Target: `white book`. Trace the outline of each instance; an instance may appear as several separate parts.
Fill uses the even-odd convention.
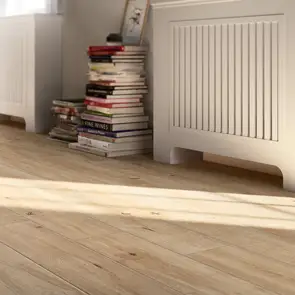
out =
[[[146,89],[123,89],[121,90],[114,90],[113,89],[112,94],[108,94],[111,95],[124,95],[141,94],[148,94],[148,90]],[[101,94],[105,95],[106,94],[110,93],[110,92],[106,90],[100,89],[88,89],[87,92]]]
[[[116,97],[106,98],[108,99],[103,98],[99,98],[87,96],[86,99],[88,101],[93,102],[97,102],[103,104],[115,103],[119,104],[124,103],[140,103],[140,100],[144,97],[141,95],[131,95],[129,96],[122,96],[115,98]]]
[[[126,56],[137,55],[146,55],[147,53],[147,51],[143,51],[138,50],[134,51],[123,51],[121,52],[117,51],[113,54],[116,56],[124,56],[128,55]],[[95,54],[94,56],[96,56]]]
[[[129,74],[125,74],[125,75],[118,73],[114,74],[100,73],[102,72],[93,71],[89,71],[88,75],[91,76],[106,80],[123,79],[135,80],[138,79],[143,78],[146,76],[144,75],[139,73]]]
[[[112,143],[104,141],[95,140],[90,138],[79,136],[78,138],[78,142],[80,145],[84,145],[100,149],[107,151],[119,151],[136,150],[152,148],[153,146],[153,142],[152,140],[148,141],[139,141],[120,143]]]
[[[133,62],[129,63],[107,63],[93,62],[89,61],[88,64],[90,68],[115,68],[120,69],[124,68],[135,69],[139,69],[139,68],[144,70],[144,62],[136,63]]]
[[[129,83],[130,85],[130,82],[133,83],[145,82],[146,80],[146,78],[142,78],[124,77],[121,78],[121,77],[118,78],[109,76],[107,77],[100,77],[102,76],[95,74],[97,73],[90,73],[88,76],[90,81],[97,82],[101,81],[102,82],[107,81],[105,82],[109,81],[121,83]],[[140,85],[142,85],[141,83]]]
[[[153,140],[153,135],[142,135],[126,137],[118,138],[110,137],[101,135],[86,133],[81,132],[78,134],[82,137],[91,139],[96,140],[103,141],[111,143],[123,143],[134,142],[145,141],[149,141]]]
[[[148,122],[149,120],[149,116],[136,115],[130,116],[132,115],[126,116],[121,116],[116,118],[112,117],[108,117],[99,115],[99,114],[84,113],[81,115],[81,119],[89,121],[97,122],[101,123],[112,124],[123,124],[144,122]]]
[[[144,129],[148,129],[148,123],[146,122],[137,123],[121,124],[117,124],[113,125],[112,131],[114,132],[119,131],[137,130]]]
[[[81,145],[78,143],[71,143],[70,145],[69,143],[69,148],[73,150],[84,152],[96,155],[103,157],[111,158],[125,156],[134,155],[151,153],[152,151],[152,149],[137,150],[121,151],[106,151],[99,149],[87,146]]]
[[[123,114],[137,114],[141,115],[144,114],[144,107],[134,107],[116,108],[105,108],[96,106],[92,106],[88,105],[87,108],[88,110],[106,114],[110,115]]]
[[[117,139],[121,138],[120,139],[132,137],[136,137],[140,136],[151,135],[153,134],[153,130],[150,129],[138,130],[133,129],[135,130],[127,131],[129,130],[114,132],[109,132],[97,129],[90,128],[86,127],[78,127],[78,132],[81,133],[89,135],[96,135],[111,138]]]
[[[132,59],[144,60],[146,57],[146,55],[124,55],[126,56],[122,55],[113,55],[112,58],[112,60],[131,60],[129,59],[133,60]],[[97,57],[96,55],[95,57]]]

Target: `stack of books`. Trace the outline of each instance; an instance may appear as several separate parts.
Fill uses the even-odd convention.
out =
[[[145,68],[146,48],[138,46],[94,46],[88,48],[89,64],[89,82],[86,86],[86,95],[85,104],[87,109],[81,116],[81,125],[78,129],[79,133],[78,142],[70,144],[70,148],[95,154],[106,157],[116,157],[130,155],[147,153],[151,152],[153,144],[152,139],[152,130],[149,129],[149,117],[145,115],[143,100],[145,95],[148,94],[148,88],[146,82]]]
[[[50,138],[53,139],[66,142],[77,142],[78,138],[78,131],[77,129],[81,122],[81,115],[86,109],[83,99],[76,99],[74,100],[57,100],[53,101],[52,112],[54,116],[55,121],[54,126],[49,135]]]

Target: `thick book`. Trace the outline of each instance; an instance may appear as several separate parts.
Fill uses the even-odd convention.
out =
[[[144,63],[112,63],[108,62],[110,63],[89,63],[88,66],[91,71],[96,71],[100,72],[105,71],[121,72],[126,71],[124,72],[134,73],[143,72],[144,70]]]
[[[95,88],[94,88],[93,85],[89,86],[88,86],[86,90],[87,95],[91,95],[103,97],[108,96],[124,95],[143,94],[148,94],[148,89],[119,89],[113,90],[99,89],[99,87]]]
[[[96,67],[92,68],[90,67],[88,68],[89,72],[92,72],[96,73],[100,75],[105,75],[119,77],[130,77],[137,76],[146,77],[147,75],[146,71],[145,71],[141,68],[137,68],[131,69],[128,71],[124,70],[126,69],[107,68],[96,69]]]
[[[88,57],[90,61],[95,63],[104,62],[112,62],[116,63],[117,62],[122,63],[120,62],[131,63],[137,63],[137,62],[141,63],[144,61],[145,57],[144,55],[140,56],[136,55],[130,56],[112,56],[114,55],[97,56],[92,55]]]
[[[53,113],[59,114],[63,114],[73,116],[77,116],[79,117],[82,112],[86,109],[85,106],[81,107],[67,107],[53,106],[51,109]]]
[[[49,136],[52,138],[61,140],[69,142],[76,142],[77,140],[77,136],[67,135],[68,134],[63,134],[52,132],[51,133],[50,131]]]
[[[148,123],[146,122],[133,123],[119,124],[111,124],[85,120],[83,119],[81,122],[82,126],[90,128],[103,130],[109,132],[124,131],[139,130],[144,129],[148,129]]]
[[[90,56],[106,56],[110,55],[115,56],[127,56],[142,55],[146,56],[147,52],[148,51],[92,51],[88,53],[92,55]]]
[[[92,154],[103,157],[112,158],[125,156],[134,155],[151,153],[152,151],[152,149],[139,150],[121,151],[105,151],[95,148],[79,144],[80,143],[71,143],[70,145],[69,143],[69,148],[73,150],[84,152]]]
[[[86,90],[96,90],[108,92],[109,94],[113,94],[114,91],[120,91],[124,90],[125,91],[129,90],[132,91],[143,90],[147,90],[147,85],[113,85],[115,86],[109,85],[103,85],[103,83],[95,82],[90,83],[90,81],[87,85],[86,83]]]
[[[141,141],[150,141],[153,139],[153,135],[142,135],[126,137],[118,138],[100,135],[88,133],[79,132],[79,136],[90,139],[108,142],[111,143],[123,143]]]
[[[122,124],[147,122],[149,121],[149,117],[147,116],[139,116],[135,115],[126,117],[111,117],[103,116],[99,114],[96,115],[92,114],[84,113],[81,115],[81,119],[89,121],[91,121],[109,124]]]
[[[94,88],[92,89],[97,89],[109,91],[122,90],[128,90],[133,89],[131,90],[138,89],[147,89],[149,88],[145,85],[134,85],[116,86],[102,85],[99,83],[95,83],[91,84],[87,84],[90,85]]]
[[[118,151],[135,150],[151,148],[153,147],[153,142],[152,140],[146,141],[138,141],[122,143],[113,143],[92,139],[82,136],[78,136],[78,143],[82,145],[85,145],[104,150],[109,151]]]
[[[98,135],[113,138],[124,138],[140,136],[147,135],[152,135],[153,133],[154,132],[150,129],[140,130],[128,130],[122,131],[110,132],[98,129],[80,126],[80,127],[76,128],[79,133],[85,133],[87,134]]]
[[[83,105],[84,99],[73,99],[71,100],[54,100],[53,102],[53,106],[66,107],[83,107],[84,103]]]
[[[143,85],[145,84],[141,84],[146,81],[146,78],[138,77],[140,78],[134,77],[112,77],[110,76],[106,77],[102,77],[101,75],[92,72],[88,74],[89,79],[87,80],[98,82],[117,83],[123,83],[134,84]]]
[[[90,46],[89,45],[88,50],[89,53],[99,51],[109,51],[134,52],[143,51],[143,52],[147,51],[147,47],[143,46]]]
[[[96,62],[100,60],[115,60],[113,61],[120,60],[126,60],[127,62],[130,60],[140,60],[140,62],[143,62],[146,57],[146,55],[134,55],[136,54],[130,55],[117,55],[110,53],[111,54],[99,55],[94,54],[89,56],[89,59],[92,61]]]
[[[95,77],[96,79],[105,80],[110,80],[114,81],[114,80],[118,81],[122,80],[123,81],[124,79],[127,80],[137,81],[139,79],[143,79],[145,78],[145,74],[140,73],[130,74],[128,75],[127,73],[126,75],[119,73],[103,73],[95,71],[91,71],[91,69],[88,74],[89,77]]]
[[[142,117],[144,114],[145,113],[137,114],[108,114],[94,111],[90,110],[87,110],[83,113],[86,115],[100,116],[108,118],[126,118],[128,117],[141,115]]]
[[[126,97],[112,98],[104,98],[89,96],[87,96],[85,101],[86,105],[88,102],[95,102],[103,104],[116,103],[139,103],[143,97],[142,95],[134,95]]]
[[[143,103],[142,102],[136,103],[104,103],[96,102],[85,100],[85,105],[90,106],[102,108],[111,109],[128,108],[143,107]]]
[[[100,86],[113,87],[118,86],[116,87],[123,86],[121,87],[126,86],[126,87],[133,86],[138,86],[140,87],[136,89],[145,89],[141,87],[144,86],[146,86],[145,80],[144,82],[122,82],[104,81],[91,81],[90,79],[89,83],[92,84],[98,85]]]
[[[59,127],[54,127],[51,131],[51,132],[55,132],[57,134],[65,134],[73,136],[77,136],[78,134],[78,132],[76,128],[72,130],[68,129],[62,128],[58,126]]]
[[[144,113],[144,107],[137,107],[113,108],[108,108],[96,106],[87,105],[87,110],[96,112],[110,115],[123,114],[140,114],[140,115]]]
[[[133,99],[140,98],[140,96],[138,96],[143,94],[136,94],[116,95],[108,95],[100,93],[98,93],[94,91],[86,91],[86,96],[89,97],[94,97],[104,99],[130,99],[135,98]]]
[[[65,122],[69,123],[78,124],[80,123],[80,117],[75,116],[71,116],[63,114],[56,114],[57,119],[61,121],[62,122],[67,123]]]

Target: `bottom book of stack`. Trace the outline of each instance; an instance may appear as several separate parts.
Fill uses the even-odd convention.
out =
[[[153,146],[153,141],[152,130],[138,130],[132,131],[112,132],[108,132],[91,129],[83,128],[84,127],[77,129],[79,130],[78,143],[72,143],[68,146],[72,149],[97,155],[110,158],[114,157],[118,157],[131,155],[151,153]]]

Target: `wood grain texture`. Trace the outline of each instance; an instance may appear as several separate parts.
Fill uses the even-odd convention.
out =
[[[11,295],[17,294],[28,295],[36,294],[45,295],[49,294],[52,295],[81,295],[85,294],[51,273],[47,271],[8,247],[0,243],[0,294]]]
[[[291,294],[295,292],[294,278],[295,276],[295,269],[287,264],[281,263],[264,257],[260,255],[256,255],[247,251],[234,247],[220,247],[220,248],[207,251],[200,254],[192,255],[190,256],[195,260],[204,263],[218,269],[221,269],[232,275],[245,279],[250,282],[263,288],[271,288],[272,291],[277,294]]]
[[[50,141],[43,136],[28,134],[12,127],[0,126],[0,294],[40,294],[38,287],[43,286],[46,294],[84,294],[103,295],[124,294],[124,295],[174,294],[197,295],[197,294],[216,295],[218,294],[294,295],[294,287],[291,280],[295,275],[295,209],[294,194],[285,192],[280,187],[280,178],[259,174],[248,175],[247,172],[213,164],[191,163],[190,166],[167,166],[151,161],[149,157],[130,157],[111,160],[69,151],[64,145]],[[7,266],[9,262],[15,270],[10,272],[10,279],[7,278]],[[11,272],[18,280],[11,281]],[[30,263],[30,267],[22,267]]]
[[[68,240],[57,234],[43,227],[30,222],[14,224],[0,228],[1,239],[10,247],[34,261],[51,272],[56,274],[80,289],[89,294],[172,294],[179,294],[170,288],[148,278],[138,274],[103,256]]]

